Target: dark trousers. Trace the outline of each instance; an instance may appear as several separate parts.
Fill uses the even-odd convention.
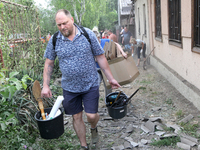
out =
[[[144,44],[143,50],[142,54],[143,58],[146,58],[145,51],[146,53],[146,44]],[[137,50],[137,55],[139,60],[140,58],[140,53],[141,55],[140,51],[142,48],[143,47],[138,47]]]

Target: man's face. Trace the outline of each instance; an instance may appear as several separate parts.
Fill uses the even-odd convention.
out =
[[[73,24],[74,22],[73,17],[66,16],[64,13],[65,12],[59,12],[56,16],[56,18],[55,18],[57,26],[60,32],[61,32],[63,36],[68,37],[71,35],[72,35],[73,31]]]
[[[128,31],[127,27],[124,28],[125,32],[127,32]]]

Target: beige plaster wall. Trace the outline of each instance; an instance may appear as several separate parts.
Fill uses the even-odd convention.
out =
[[[150,44],[149,43],[150,39],[149,28],[150,30],[149,25],[149,5],[147,0],[137,0],[135,3],[135,16],[136,32],[136,37],[134,38],[139,39],[140,39],[144,41],[145,41],[146,45],[146,54],[150,54],[149,53],[151,50]],[[146,16],[146,33],[145,35],[144,27],[145,25],[144,20],[144,16]],[[139,31],[139,21],[140,19],[140,34]],[[145,14],[143,8],[143,7],[145,4]],[[139,13],[139,17],[138,19],[138,14]],[[138,8],[139,8],[139,12],[138,12]]]

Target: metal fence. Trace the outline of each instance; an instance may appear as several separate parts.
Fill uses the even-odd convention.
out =
[[[25,6],[18,4],[2,0],[0,0],[0,52],[1,56],[0,58],[1,62],[1,66],[9,69],[13,69],[18,70],[22,68],[25,69],[37,69],[36,67],[38,63],[42,58],[44,53],[44,48],[45,46],[41,39],[39,23],[39,19],[38,17],[39,15],[35,8],[31,6]]]

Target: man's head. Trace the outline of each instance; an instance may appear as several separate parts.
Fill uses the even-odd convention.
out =
[[[59,9],[61,10],[58,10],[55,16],[55,20],[58,28],[62,34],[63,36],[68,37],[71,35],[72,35],[74,26],[73,23],[74,25],[74,20],[69,11],[64,9]]]
[[[112,30],[108,30],[108,34],[111,35],[113,33]]]
[[[135,38],[131,38],[130,43],[133,44],[137,44],[136,39]]]
[[[128,30],[128,28],[126,24],[124,27],[125,32],[129,31]]]

